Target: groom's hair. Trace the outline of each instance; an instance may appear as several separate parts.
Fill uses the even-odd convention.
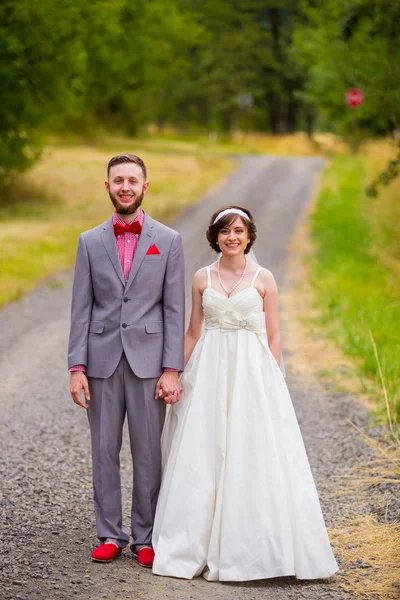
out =
[[[147,170],[145,165],[142,159],[136,155],[128,153],[126,153],[115,156],[109,161],[107,169],[107,177],[108,179],[111,167],[123,163],[133,163],[138,165],[142,170],[145,182],[147,178]]]
[[[217,242],[219,232],[224,228],[232,224],[239,216],[248,231],[249,238],[249,242],[244,252],[246,254],[249,252],[257,237],[257,230],[254,221],[254,217],[248,208],[240,205],[228,205],[220,208],[212,215],[209,224],[209,226],[206,232],[206,236],[210,246],[215,252],[219,253],[221,252]],[[215,223],[214,222],[216,218],[219,214],[228,209],[239,209],[247,215],[247,218],[242,217],[236,213],[229,213],[223,216]]]

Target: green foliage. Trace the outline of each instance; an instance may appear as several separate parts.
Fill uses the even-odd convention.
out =
[[[372,197],[378,197],[378,186],[383,185],[388,186],[400,173],[400,141],[397,144],[397,155],[394,159],[390,160],[385,170],[381,172],[377,178],[367,186],[366,190],[367,196]]]
[[[61,4],[55,0],[6,0],[0,4],[0,93],[1,100],[0,121],[0,169],[25,169],[37,156],[38,131],[40,127],[58,124],[77,114],[80,105],[83,74],[85,66],[85,56],[82,43],[82,26],[75,0],[65,0]]]
[[[80,0],[5,0],[0,7],[1,68],[0,75],[3,104],[0,113],[0,169],[25,168],[36,158],[40,142],[38,134],[41,130],[60,132],[67,131],[89,136],[98,126],[128,135],[150,123],[175,126],[182,130],[199,127],[229,132],[239,127],[246,129],[268,129],[281,132],[294,131],[298,125],[302,102],[292,92],[302,84],[303,78],[288,52],[292,37],[297,7],[295,0],[229,0],[100,0],[93,4]],[[241,106],[237,99],[241,93],[250,98],[249,106]]]
[[[320,122],[347,138],[353,138],[357,134],[354,130],[353,112],[356,111],[360,128],[366,133],[382,134],[396,127],[400,121],[400,35],[400,3],[396,0],[325,0],[322,2],[302,1],[302,15],[295,32],[292,52],[308,74],[307,82],[301,97],[316,108],[320,115]],[[354,86],[364,91],[365,101],[359,108],[348,108],[344,102],[345,92]]]
[[[162,2],[148,2],[144,0],[104,0],[100,3],[88,4],[83,11],[83,20],[91,24],[84,41],[87,56],[85,112],[81,115],[80,124],[87,128],[93,127],[93,123],[100,123],[109,126],[117,126],[124,135],[134,134],[139,127],[149,122],[160,121],[173,113],[185,92],[185,86],[181,84],[187,80],[190,64],[185,56],[188,46],[196,43],[197,29],[186,15],[180,13],[175,0],[166,0]]]
[[[267,129],[276,132],[287,132],[294,131],[298,125],[298,114],[301,102],[293,96],[292,90],[301,83],[298,70],[288,54],[292,36],[297,3],[289,0],[283,2],[254,0],[240,1],[209,0],[196,3],[198,19],[206,24],[207,38],[201,57],[200,84],[203,91],[207,93],[207,108],[210,121],[209,125],[216,126],[226,130],[233,129],[240,125],[242,129],[252,128]],[[244,93],[251,94],[255,105],[242,109],[238,103],[238,95]]]
[[[88,138],[99,128],[129,136],[147,125],[172,126],[181,131],[205,129],[227,133],[236,130],[266,130],[276,133],[288,133],[301,129],[312,132],[317,114],[321,125],[354,140],[353,111],[344,105],[345,90],[358,86],[365,92],[365,103],[357,110],[362,132],[385,133],[399,123],[400,115],[400,38],[399,34],[400,6],[397,0],[261,0],[100,0],[90,3],[83,0],[3,0],[0,6],[0,90],[2,101],[0,112],[0,170],[25,169],[39,155],[41,131],[74,134]]]
[[[363,190],[365,175],[365,167],[362,158],[343,156],[334,159],[330,169],[323,175],[322,188],[313,218],[313,237],[317,244],[314,285],[323,311],[322,321],[333,338],[349,355],[361,359],[360,378],[365,374],[374,378],[379,386],[378,367],[370,337],[370,330],[376,343],[394,412],[397,410],[397,419],[400,420],[400,398],[398,394],[398,384],[400,373],[398,355],[400,340],[398,325],[400,321],[400,288],[392,272],[382,264],[372,249],[376,246],[375,233],[368,220],[366,208],[367,202]]]

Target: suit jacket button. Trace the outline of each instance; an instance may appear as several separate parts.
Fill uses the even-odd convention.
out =
[[[125,303],[129,301],[129,299],[128,298],[124,298],[124,301]]]
[[[122,325],[123,328],[126,328],[127,326],[126,322],[125,324],[124,322]]]

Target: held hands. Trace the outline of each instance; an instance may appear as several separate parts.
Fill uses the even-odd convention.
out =
[[[155,399],[163,399],[166,404],[173,404],[179,401],[180,398],[183,391],[179,383],[179,373],[171,371],[165,371],[159,379],[156,386],[155,395]]]
[[[83,389],[84,397],[87,402],[90,400],[90,395],[88,383],[86,376],[83,372],[79,371],[72,371],[70,379],[70,391],[73,401],[80,406],[84,408],[88,408],[88,404],[83,401],[81,397],[81,392]]]
[[[165,372],[159,379],[156,386],[155,399],[159,399],[162,398],[166,404],[173,404],[179,401],[183,390],[179,383],[179,372]],[[82,371],[72,371],[70,379],[70,391],[73,401],[80,406],[87,409],[88,405],[87,403],[90,399],[90,395],[88,383],[86,376]],[[83,391],[86,402],[82,400],[81,392]]]

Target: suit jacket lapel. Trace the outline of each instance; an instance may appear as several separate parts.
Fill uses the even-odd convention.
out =
[[[125,286],[125,280],[121,264],[119,259],[113,227],[112,216],[104,224],[101,233],[101,238],[103,242],[109,257],[114,268],[122,284]]]
[[[142,231],[140,235],[134,258],[128,280],[126,284],[126,290],[131,285],[139,269],[148,250],[152,243],[155,233],[153,220],[145,213],[143,224]]]

